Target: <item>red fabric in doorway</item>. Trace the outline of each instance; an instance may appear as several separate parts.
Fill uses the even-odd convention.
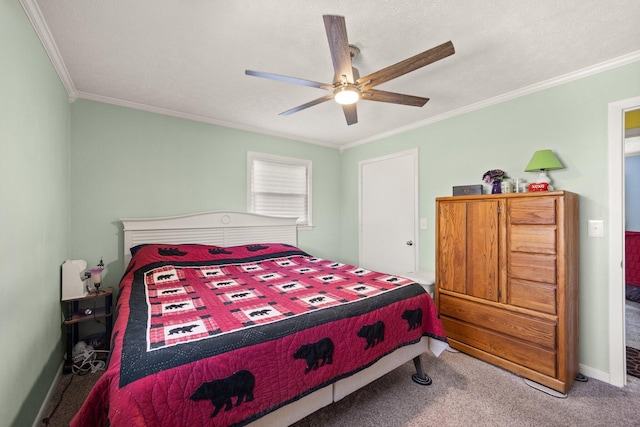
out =
[[[627,285],[640,286],[640,232],[632,231],[625,231],[625,281]]]

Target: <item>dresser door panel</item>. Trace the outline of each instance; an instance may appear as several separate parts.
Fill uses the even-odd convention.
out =
[[[466,255],[466,203],[451,202],[438,204],[438,243],[437,248],[438,252],[437,277],[438,287],[451,291],[462,293],[466,293],[466,268],[467,264]]]
[[[467,204],[467,285],[466,294],[472,296],[498,302],[499,274],[498,264],[499,258],[499,228],[499,201],[492,200],[488,201],[472,202]]]

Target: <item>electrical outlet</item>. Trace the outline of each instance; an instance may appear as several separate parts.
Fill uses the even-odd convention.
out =
[[[426,230],[428,227],[427,228],[428,223],[427,218],[421,218],[420,221],[420,229]]]
[[[591,237],[604,237],[604,224],[603,220],[588,220],[588,236]]]

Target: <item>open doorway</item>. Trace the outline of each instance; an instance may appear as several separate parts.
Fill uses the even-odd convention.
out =
[[[624,164],[625,168],[624,183],[625,226],[625,264],[625,323],[626,369],[628,375],[640,377],[640,108],[632,111],[625,111],[625,122],[624,147],[625,157]]]
[[[625,199],[624,195],[625,185],[624,151],[625,137],[625,113],[640,109],[640,96],[616,102],[610,103],[608,109],[609,153],[609,219],[610,225],[609,238],[609,363],[610,383],[621,387],[625,385],[627,376],[626,370],[625,303],[624,251],[625,221]]]

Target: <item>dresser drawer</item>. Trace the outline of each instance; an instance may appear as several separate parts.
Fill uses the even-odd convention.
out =
[[[477,326],[443,316],[441,319],[449,339],[461,342],[489,354],[512,362],[552,377],[557,376],[557,355],[554,350],[542,348],[532,344]]]
[[[545,254],[556,254],[557,249],[556,226],[546,227],[539,226],[535,227],[524,225],[512,225],[509,231],[509,250],[512,252],[525,252]]]
[[[525,342],[554,351],[556,347],[556,323],[507,310],[463,299],[441,294],[440,299],[440,315],[462,322],[474,325],[480,329],[489,330],[505,338],[514,339]],[[445,330],[448,336],[450,332],[445,325]]]
[[[508,200],[508,215],[510,224],[548,225],[556,225],[556,199],[552,197],[536,198],[530,198],[512,199]]]
[[[521,279],[556,285],[557,281],[557,261],[555,255],[550,255],[523,253],[514,252],[510,254],[508,261],[508,273],[510,278]]]
[[[526,308],[554,315],[557,315],[557,290],[555,285],[541,283],[518,279],[510,279],[508,285],[508,304],[515,306]]]

